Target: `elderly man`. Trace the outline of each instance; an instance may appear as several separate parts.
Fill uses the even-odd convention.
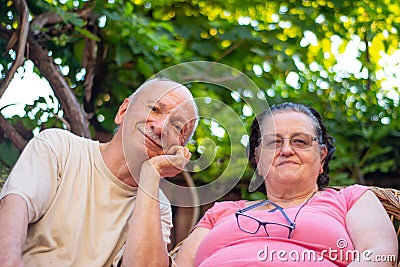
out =
[[[160,177],[171,177],[181,172],[190,157],[188,149],[183,147],[193,133],[197,122],[197,109],[191,94],[187,88],[173,81],[157,78],[146,82],[131,96],[122,103],[115,117],[115,122],[119,127],[111,142],[101,143],[73,135],[67,131],[59,129],[51,129],[44,131],[29,142],[12,171],[0,195],[0,266],[110,266],[120,264],[124,266],[163,266],[168,265],[167,248],[172,221],[170,204],[159,188]]]

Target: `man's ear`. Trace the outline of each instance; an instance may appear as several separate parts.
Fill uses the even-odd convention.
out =
[[[116,114],[114,120],[115,124],[119,125],[123,122],[125,114],[128,108],[130,103],[130,99],[129,98],[125,98],[123,102],[120,106],[117,113]]]

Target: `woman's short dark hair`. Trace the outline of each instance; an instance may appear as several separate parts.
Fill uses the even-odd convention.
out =
[[[317,183],[319,190],[328,185],[329,181],[329,162],[331,159],[335,150],[334,139],[327,132],[326,128],[318,111],[311,107],[305,105],[287,102],[280,104],[271,106],[270,110],[266,110],[256,116],[252,123],[250,130],[250,134],[248,148],[248,158],[251,166],[256,170],[257,168],[257,164],[255,154],[255,149],[261,144],[261,127],[265,118],[277,113],[291,111],[303,113],[309,117],[313,122],[316,134],[320,145],[325,145],[328,152],[326,156],[323,160],[323,172],[318,176]],[[261,186],[265,186],[263,182]]]

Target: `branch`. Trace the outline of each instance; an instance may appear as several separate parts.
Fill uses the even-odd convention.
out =
[[[41,29],[46,25],[53,25],[59,23],[60,23],[63,21],[61,17],[58,14],[50,12],[46,12],[36,16],[32,21],[31,24],[31,30],[35,36],[39,34]]]
[[[91,39],[87,38],[86,39],[83,60],[82,64],[85,69],[86,69],[86,73],[84,83],[85,100],[87,103],[90,102],[92,94],[93,82],[95,74],[96,54],[96,50],[97,46],[95,41]]]
[[[189,172],[185,171],[182,172],[185,181],[190,189],[193,202],[193,210],[192,219],[191,223],[190,228],[191,229],[195,226],[198,221],[200,213],[200,202],[198,192],[196,189],[196,187],[192,177],[191,176]]]
[[[366,58],[368,74],[366,88],[367,91],[370,91],[371,85],[370,68],[371,64],[370,60],[369,47],[367,36],[367,35],[366,31],[364,35],[364,40],[366,47]]]
[[[31,25],[31,31],[36,35],[40,33],[40,29],[41,29],[45,26],[47,26],[57,24],[63,22],[63,19],[59,14],[51,12],[46,12],[38,15],[32,20]],[[76,11],[76,12],[82,19],[86,19],[90,14],[90,13],[93,9],[95,7],[96,3],[96,2],[92,0],[88,2],[87,2],[82,9]]]
[[[84,83],[85,102],[88,103],[91,101],[93,87],[94,79],[96,73],[95,69],[96,69],[97,60],[98,46],[97,42],[91,38],[85,38],[85,44],[84,51],[82,59],[82,65],[86,71]],[[87,16],[87,22],[86,29],[94,35],[98,35],[97,18],[92,16]]]
[[[64,77],[61,73],[57,66],[53,64],[52,58],[47,55],[47,53],[40,45],[30,33],[28,36],[28,43],[30,44],[31,50],[29,57],[39,69],[41,73],[49,82],[51,87],[60,103],[63,110],[65,119],[68,121],[72,131],[78,135],[88,137],[92,137],[88,128],[89,122],[85,112],[68,85]],[[11,38],[12,32],[1,25],[0,26],[0,38],[5,39]]]
[[[96,5],[96,0],[89,0],[89,1],[85,3],[82,9],[78,10],[77,11],[77,12],[82,19],[86,19],[91,16],[92,12]]]
[[[7,47],[7,51],[14,46],[15,42],[19,41],[18,46],[16,53],[17,53],[16,58],[13,63],[12,66],[4,79],[0,83],[0,97],[2,96],[9,85],[17,69],[23,64],[24,60],[25,49],[29,30],[28,11],[28,7],[25,0],[14,0],[17,12],[20,14],[19,19],[20,17],[19,26],[19,36],[17,39],[15,34],[10,38]]]
[[[244,41],[242,40],[240,40],[240,41],[232,46],[223,53],[215,62],[219,62],[220,61],[225,57],[231,53],[242,45]]]
[[[88,103],[91,101],[94,79],[96,71],[95,71],[97,59],[97,55],[98,47],[96,41],[90,38],[86,38],[85,43],[84,52],[82,60],[82,66],[85,68],[86,72],[84,83],[84,88],[85,102]],[[86,26],[86,29],[93,33],[98,30],[97,23],[97,17],[91,16],[91,12],[96,5],[96,1],[91,0],[85,4],[84,8],[78,11],[81,18],[85,18],[88,22]]]
[[[78,135],[90,138],[91,136],[88,126],[89,124],[88,117],[81,104],[77,100],[76,96],[74,95],[65,78],[62,74],[58,66],[53,63],[52,57],[48,56],[48,54],[35,39],[31,34],[28,37],[28,41],[31,49],[30,58],[38,68],[41,74],[46,78],[54,92],[64,112],[64,116],[71,126],[71,131]]]
[[[2,25],[0,23],[0,38],[5,39],[9,39],[12,34],[11,31]]]
[[[24,149],[27,143],[27,142],[16,130],[7,119],[5,119],[3,115],[0,112],[0,128],[9,138],[14,145],[21,151]]]

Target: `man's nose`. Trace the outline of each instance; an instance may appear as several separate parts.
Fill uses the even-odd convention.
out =
[[[152,121],[148,123],[148,125],[154,133],[160,136],[164,134],[166,130],[165,122],[165,118],[163,119],[159,118],[157,119]]]

